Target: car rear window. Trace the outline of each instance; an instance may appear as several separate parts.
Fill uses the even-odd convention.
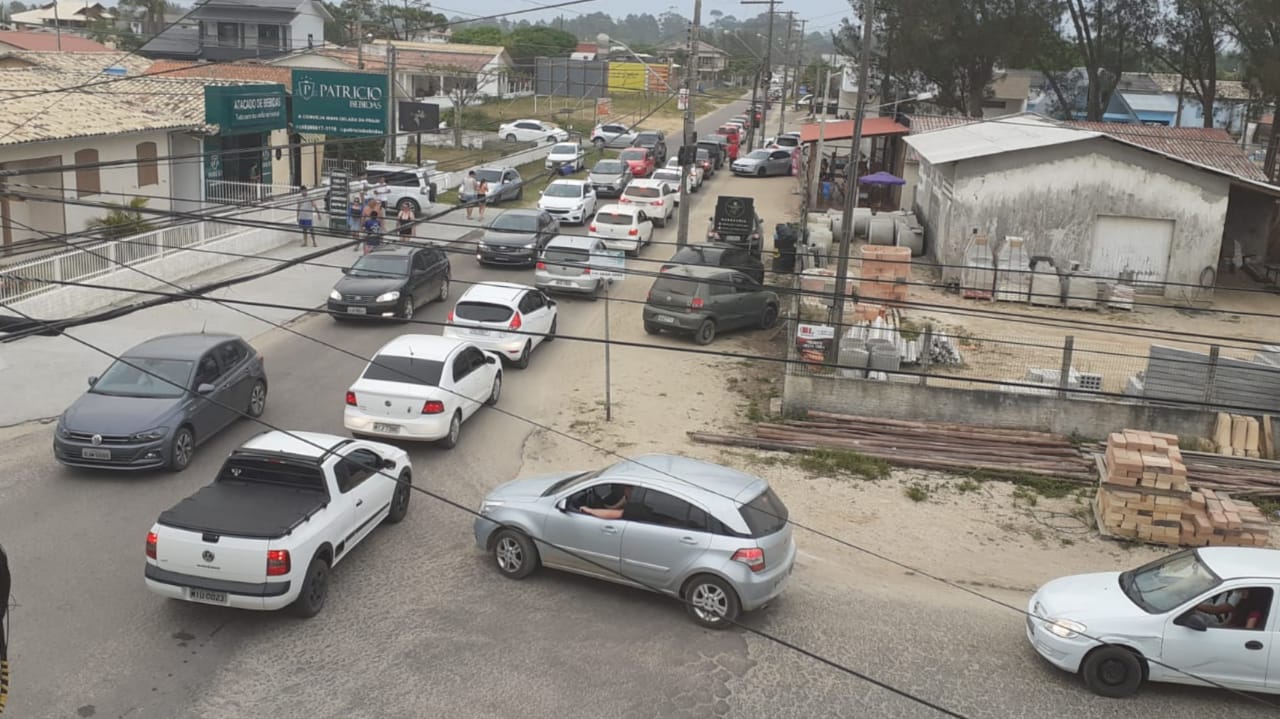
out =
[[[625,161],[641,161],[645,159],[647,155],[646,150],[639,149],[637,150],[625,150],[619,154],[619,159]]]
[[[603,224],[620,225],[632,225],[633,215],[614,212],[598,212],[595,218],[595,222]]]
[[[652,187],[629,186],[625,192],[628,196],[635,197],[651,198],[658,197],[660,194],[658,188]]]
[[[226,460],[215,481],[242,481],[268,483],[325,492],[326,485],[321,468],[306,463],[275,458],[267,459],[250,456],[238,456],[234,454]]]
[[[585,250],[570,248],[562,248],[548,247],[544,253],[544,260],[548,262],[559,263],[585,263],[589,261],[589,253]]]
[[[652,289],[652,293],[662,293],[690,297],[696,296],[697,282],[687,278],[671,276],[663,276],[656,279]]]
[[[364,379],[431,386],[439,386],[444,363],[438,361],[393,355],[380,354],[375,357],[362,375]]]
[[[497,304],[477,302],[459,302],[454,309],[454,313],[457,318],[471,321],[484,322],[507,322],[514,312],[511,308]]]
[[[758,538],[775,533],[785,526],[788,516],[788,510],[780,498],[770,488],[738,509],[747,525],[752,537]]]

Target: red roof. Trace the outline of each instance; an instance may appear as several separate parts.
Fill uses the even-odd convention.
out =
[[[598,53],[598,45],[594,43],[578,43],[575,48],[575,53]]]
[[[888,117],[874,117],[863,119],[862,136],[866,138],[881,136],[904,135],[909,133],[910,129],[896,122],[894,118]],[[824,141],[852,139],[854,126],[854,120],[843,120],[845,121],[827,122],[822,134]],[[810,123],[802,126],[801,131],[801,139],[803,143],[816,142],[819,137],[819,123]]]
[[[65,33],[61,37],[60,48],[57,34],[45,32],[0,31],[0,45],[6,45],[25,51],[99,52],[107,53],[116,51],[111,48],[95,41]]]
[[[203,78],[227,80],[238,80],[268,83],[278,83],[290,88],[292,83],[292,69],[287,67],[253,64],[214,64],[167,60],[158,60],[148,67],[144,74],[149,75],[161,74],[167,77]]]

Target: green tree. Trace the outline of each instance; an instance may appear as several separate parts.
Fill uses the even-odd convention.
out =
[[[577,37],[571,33],[554,28],[543,26],[518,27],[504,38],[504,45],[511,57],[514,65],[519,68],[533,68],[536,57],[568,57],[574,50],[578,42]]]
[[[451,41],[455,43],[464,44],[498,46],[503,45],[503,33],[501,29],[495,26],[470,26],[453,30]]]
[[[153,225],[146,221],[141,211],[147,204],[147,198],[135,197],[129,203],[116,205],[103,216],[89,221],[89,227],[98,231],[103,239],[114,240],[146,233],[154,229]]]
[[[1280,0],[1226,0],[1222,7],[1231,35],[1243,52],[1243,76],[1250,90],[1262,99],[1258,106],[1275,103],[1280,96]],[[1273,183],[1280,181],[1280,134],[1273,126],[1264,162],[1264,171]]]
[[[1157,24],[1158,34],[1149,47],[1157,60],[1184,80],[1188,88],[1198,99],[1203,110],[1205,128],[1213,127],[1220,54],[1226,37],[1226,25],[1219,8],[1219,0],[1177,0],[1165,8]]]
[[[383,37],[387,39],[408,41],[427,32],[444,26],[448,22],[446,17],[429,9],[430,5],[422,0],[401,0],[400,4],[385,2],[377,8],[376,21],[370,30],[377,37]]]
[[[1120,80],[1122,71],[1131,68],[1142,56],[1158,17],[1157,0],[1066,0],[1067,13],[1071,23],[1071,31],[1065,36],[1072,42],[1083,65],[1088,85],[1085,110],[1087,120],[1100,121]]]

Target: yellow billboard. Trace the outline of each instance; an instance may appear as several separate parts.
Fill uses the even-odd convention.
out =
[[[610,62],[608,66],[608,90],[612,93],[620,91],[642,92],[646,90],[646,66],[639,63],[617,62]]]

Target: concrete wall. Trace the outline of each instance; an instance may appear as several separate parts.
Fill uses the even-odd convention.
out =
[[[1260,193],[1233,187],[1230,192],[1230,204],[1226,217],[1222,253],[1229,257],[1234,256],[1234,241],[1240,244],[1243,256],[1254,255],[1264,261],[1267,257],[1269,230],[1272,219],[1276,211],[1276,200]]]
[[[1216,416],[1213,412],[1141,404],[1082,399],[1068,399],[1009,393],[992,390],[971,390],[890,382],[798,375],[787,375],[783,395],[783,412],[799,414],[809,409],[896,419],[963,423],[1054,432],[1101,439],[1111,432],[1131,428],[1171,433],[1181,437],[1208,436]]]
[[[1011,235],[1027,237],[1029,254],[1054,256],[1060,267],[1075,259],[1086,269],[1092,257],[1095,222],[1098,214],[1173,220],[1175,224],[1167,281],[1177,283],[1197,283],[1205,267],[1216,268],[1226,219],[1230,182],[1225,178],[1101,138],[1050,147],[1001,154],[932,167],[922,164],[922,171],[931,173],[929,184],[943,176],[946,167],[954,167],[953,199],[929,210],[938,214],[924,223],[939,241],[930,243],[934,253],[943,264],[962,265],[966,239],[975,228],[993,238]],[[944,269],[944,280],[959,279],[959,266]],[[1165,292],[1177,297],[1182,288],[1170,286]]]

